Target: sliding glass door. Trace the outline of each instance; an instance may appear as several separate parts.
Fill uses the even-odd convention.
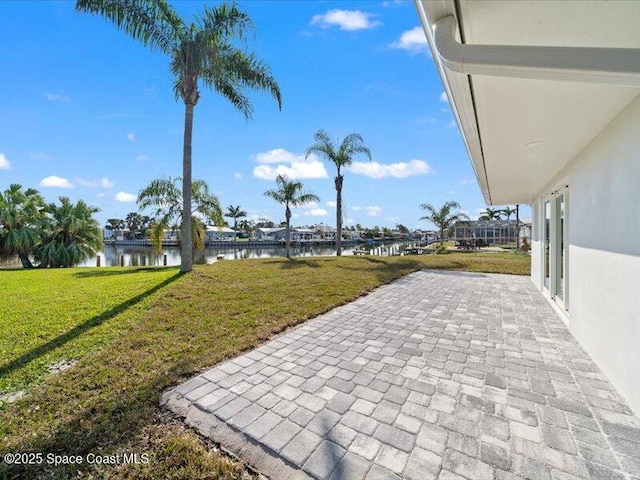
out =
[[[549,200],[544,202],[544,220],[543,227],[544,253],[543,251],[544,259],[544,265],[543,269],[544,275],[544,288],[548,291],[550,291],[550,282],[551,252],[551,235],[550,231],[551,223],[551,202]]]
[[[565,252],[565,227],[564,223],[565,209],[564,193],[559,193],[555,199],[555,235],[556,239],[555,258],[556,273],[555,278],[555,300],[562,305],[564,302],[565,280],[565,261],[566,257]]]
[[[550,195],[545,200],[543,206],[542,238],[543,242],[543,289],[563,310],[568,310],[567,293],[567,266],[568,262],[567,253],[567,230],[566,226],[567,210],[567,187],[563,187]]]

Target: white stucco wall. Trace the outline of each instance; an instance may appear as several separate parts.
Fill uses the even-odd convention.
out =
[[[568,184],[568,217],[569,257],[568,274],[569,314],[568,324],[573,334],[630,404],[636,413],[640,413],[640,96],[638,96],[595,137],[557,177],[535,198],[538,241],[532,243],[532,281],[541,288],[542,280],[542,229],[544,196],[562,184]]]

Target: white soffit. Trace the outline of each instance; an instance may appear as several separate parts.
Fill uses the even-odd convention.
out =
[[[453,100],[454,110],[464,135],[485,200],[495,205],[529,202],[557,174],[640,92],[637,88],[597,84],[477,75],[468,76],[441,69]],[[640,1],[536,1],[478,0],[457,2],[441,0],[434,2],[419,1],[417,10],[433,22],[448,14],[458,14],[464,44],[476,45],[517,45],[640,48]]]

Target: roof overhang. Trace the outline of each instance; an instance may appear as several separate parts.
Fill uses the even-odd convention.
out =
[[[487,204],[529,203],[640,91],[640,2],[608,1],[571,2],[486,0],[414,0],[454,114],[463,136],[480,187]]]

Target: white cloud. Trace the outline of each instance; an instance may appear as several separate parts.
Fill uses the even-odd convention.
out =
[[[474,179],[464,178],[459,182],[462,185],[472,185],[476,183]]]
[[[11,166],[10,162],[4,154],[0,153],[0,170],[10,170]]]
[[[138,197],[134,194],[127,193],[123,191],[119,191],[115,196],[115,200],[120,201],[118,202],[131,203],[136,202],[137,198]]]
[[[241,179],[243,178],[241,173],[237,172],[236,171],[233,175],[235,179]]]
[[[473,215],[469,212],[466,210],[459,210],[458,214],[462,216],[466,216],[467,217],[471,220],[476,220],[478,219],[478,215]]]
[[[406,3],[408,3],[404,0],[395,0],[391,1],[385,1],[382,3],[383,7],[388,7],[394,5],[402,5]]]
[[[74,186],[67,178],[59,177],[54,175],[43,178],[38,185],[45,187],[68,188],[74,188]]]
[[[309,216],[327,216],[328,212],[324,209],[320,208],[312,208],[312,209],[305,211],[304,215]]]
[[[76,181],[79,185],[87,187],[95,188],[96,187],[111,188],[116,184],[110,180],[106,177],[103,177],[97,180],[91,181],[80,178],[76,178]]]
[[[31,152],[28,154],[31,159],[48,161],[53,160],[53,156],[44,153],[38,152]]]
[[[126,136],[129,141],[134,142],[136,139],[136,135],[133,133],[128,133]]]
[[[147,162],[151,160],[151,157],[145,154],[140,154],[136,156],[136,160],[139,162]]]
[[[382,164],[378,162],[353,162],[349,169],[352,173],[367,176],[373,178],[384,178],[390,176],[397,178],[405,178],[410,176],[423,175],[434,173],[432,167],[422,160],[414,159],[407,162],[401,162],[389,164]]]
[[[328,178],[328,174],[323,163],[314,155],[310,155],[306,160],[304,155],[297,155],[282,148],[278,148],[265,152],[256,154],[252,156],[253,160],[260,164],[253,169],[253,175],[258,178],[266,180],[273,180],[279,175],[285,175],[291,179]]]
[[[54,93],[45,93],[44,95],[46,99],[50,101],[61,102],[65,102],[69,101],[69,97],[64,96],[60,94]]]
[[[334,208],[337,206],[337,202],[335,201],[327,201],[326,204],[328,206]]]
[[[102,198],[108,195],[107,194],[106,192],[100,192],[96,194],[97,197]]]
[[[354,211],[358,211],[362,210],[362,207],[358,206],[354,206],[350,208]]]
[[[298,156],[286,150],[281,148],[276,148],[278,149],[273,149],[266,152],[256,154],[251,157],[255,162],[264,164],[281,163],[289,163],[297,161],[301,158],[304,159],[304,155]]]
[[[413,28],[402,33],[399,40],[391,44],[391,48],[402,49],[414,53],[418,53],[427,50],[427,40],[424,31],[420,25]]]
[[[368,216],[378,216],[382,213],[382,208],[378,206],[368,206],[366,207],[365,208],[367,217]]]
[[[338,26],[341,30],[352,31],[371,29],[381,25],[381,22],[371,20],[372,14],[356,10],[348,10],[332,9],[323,14],[318,14],[313,16],[310,23],[312,25],[318,25],[322,28],[328,28],[332,26]]]
[[[445,91],[444,91],[440,93],[439,99],[440,101],[446,103],[448,103],[448,99],[447,95]]]

